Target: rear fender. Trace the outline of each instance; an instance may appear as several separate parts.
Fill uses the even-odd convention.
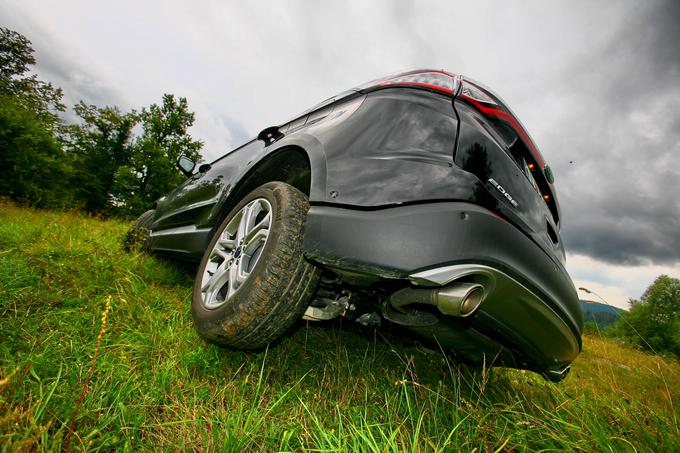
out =
[[[273,154],[281,151],[287,148],[296,148],[305,153],[308,159],[311,171],[311,176],[310,191],[309,195],[310,201],[321,201],[325,199],[326,189],[327,185],[326,181],[327,175],[327,161],[323,143],[314,135],[301,131],[290,136],[284,138],[276,142],[267,148],[267,155],[263,157],[262,162]]]
[[[306,142],[299,144],[310,153],[310,161],[324,162],[323,176],[313,174],[312,192],[310,199],[312,203],[330,203],[365,208],[442,199],[471,199],[479,185],[476,177],[454,166],[453,158],[457,131],[457,118],[450,98],[416,89],[390,88],[372,92],[334,106],[333,111],[322,120],[304,127],[281,141],[294,140],[303,133],[310,137],[300,138]],[[317,168],[322,165],[313,165],[312,172],[318,173]],[[317,156],[316,152],[323,153],[323,157]]]

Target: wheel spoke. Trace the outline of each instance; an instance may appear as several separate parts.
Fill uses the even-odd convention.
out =
[[[237,265],[233,264],[229,269],[228,273],[229,273],[228,291],[225,299],[231,297],[238,288],[237,273],[238,275]]]
[[[245,236],[243,245],[246,250],[248,250],[253,242],[257,240],[265,241],[268,236],[271,220],[271,214],[269,211],[264,218],[250,229]]]
[[[224,251],[217,247],[215,247],[212,252],[210,257],[211,259],[215,257],[216,256],[221,258],[224,260],[228,260],[230,256],[227,252]]]
[[[265,242],[268,236],[268,231],[262,230],[251,237],[247,238],[249,239],[243,244],[243,250],[246,255],[252,255],[257,248],[263,243]]]
[[[236,248],[237,244],[235,239],[225,238],[223,237],[218,240],[218,245],[220,246],[226,250],[232,250]]]
[[[234,266],[237,270],[235,275],[237,280],[239,284],[243,283],[247,278],[250,272],[246,272],[244,265],[244,260],[242,259],[237,262]]]
[[[225,266],[219,266],[216,270],[212,277],[211,275],[200,290],[206,294],[205,299],[206,301],[210,301],[213,297],[215,292],[222,288],[228,280],[229,276],[229,269]]]
[[[242,214],[236,235],[236,240],[237,246],[241,244],[248,230],[248,225],[251,212],[251,207],[252,206],[248,205],[243,208]]]

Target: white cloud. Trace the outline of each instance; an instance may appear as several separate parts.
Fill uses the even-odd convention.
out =
[[[614,265],[602,262],[587,256],[581,255],[567,254],[567,269],[577,288],[584,287],[599,294],[610,304],[622,308],[628,308],[628,298],[639,298],[651,283],[662,273],[680,279],[680,264],[673,266],[663,266],[650,264],[639,266],[626,266]],[[579,296],[584,299],[600,301],[598,299],[580,291]]]

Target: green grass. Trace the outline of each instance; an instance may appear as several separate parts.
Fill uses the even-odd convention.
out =
[[[445,355],[402,340],[398,332],[363,330],[350,323],[300,324],[282,341],[258,353],[234,351],[206,344],[193,330],[190,312],[191,271],[155,257],[121,251],[121,240],[128,226],[120,221],[102,221],[71,213],[40,212],[0,203],[0,444],[4,450],[197,449],[228,451],[494,451],[499,450],[680,451],[679,397],[680,393],[680,365],[674,361],[638,352],[596,336],[584,337],[584,350],[566,381],[556,386],[531,373],[506,369],[476,370],[459,365]],[[102,342],[88,380],[99,336]],[[101,322],[108,301],[110,305],[104,330]]]

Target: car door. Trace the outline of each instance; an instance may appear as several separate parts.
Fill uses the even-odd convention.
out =
[[[164,230],[181,228],[189,226],[197,228],[211,228],[214,221],[215,208],[218,203],[223,200],[247,169],[260,155],[264,147],[264,143],[256,139],[227,154],[209,165],[205,171],[196,173],[174,190],[157,201],[157,211],[155,220],[151,228],[154,233]]]

